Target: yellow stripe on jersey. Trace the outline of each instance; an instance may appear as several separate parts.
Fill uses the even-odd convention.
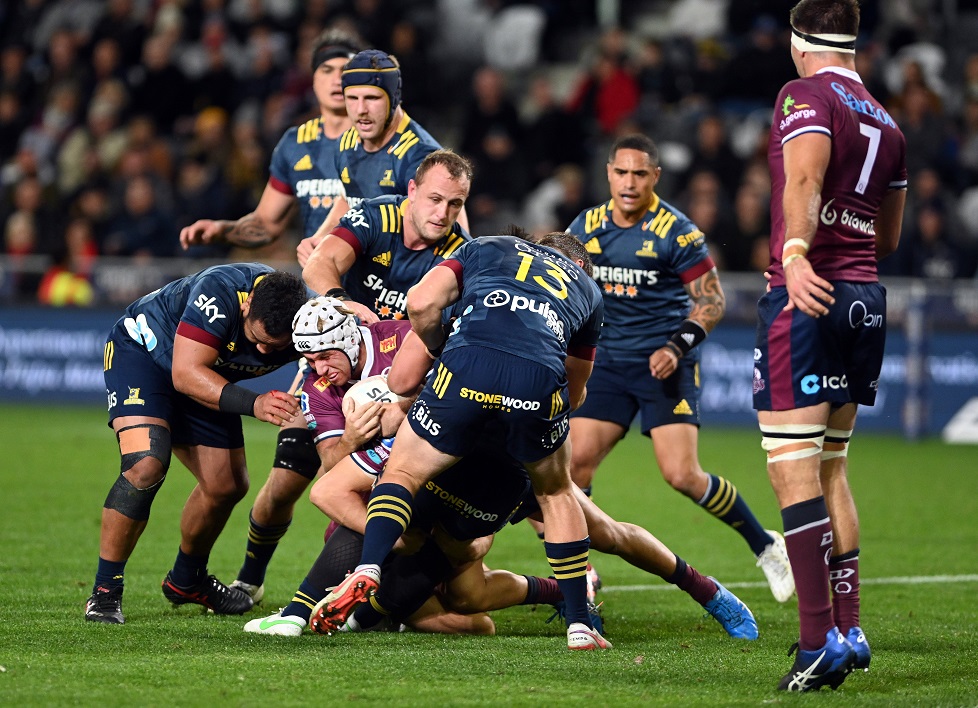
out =
[[[237,296],[239,301],[239,305],[243,305],[246,300],[250,294],[249,292],[237,291]]]
[[[661,238],[665,237],[670,229],[677,219],[676,214],[668,212],[664,208],[659,210],[653,220],[646,225],[643,225],[643,230],[652,231]]]
[[[439,363],[435,379],[432,385],[433,390],[437,395],[439,399],[443,398],[453,376],[453,374],[443,364]]]
[[[385,233],[392,233],[399,234],[402,230],[401,214],[396,205],[388,204],[380,205],[380,209],[382,220],[382,231]]]
[[[597,229],[601,228],[607,219],[608,204],[603,204],[588,211],[585,218],[585,233],[589,234]]]
[[[344,132],[340,139],[340,151],[350,150],[356,147],[360,141],[360,137],[356,129],[357,128],[351,128]]]
[[[434,254],[442,257],[447,258],[465,242],[463,240],[460,234],[453,232],[446,236],[444,241],[433,250]]]
[[[109,341],[105,344],[104,351],[104,356],[103,363],[104,371],[111,370],[112,366],[114,354],[114,342]]]
[[[300,144],[317,140],[320,134],[320,128],[321,118],[316,118],[308,121],[298,127],[297,132],[296,142]]]

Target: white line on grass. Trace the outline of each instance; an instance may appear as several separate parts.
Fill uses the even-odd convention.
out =
[[[902,576],[878,578],[860,578],[860,585],[907,585],[962,582],[978,582],[978,575],[970,574],[963,575],[908,576]],[[601,592],[634,592],[652,590],[666,590],[675,589],[676,586],[668,584],[656,584],[654,585],[634,585],[606,586],[602,587]],[[736,588],[767,588],[768,584],[764,582],[730,582],[723,585],[729,589]]]

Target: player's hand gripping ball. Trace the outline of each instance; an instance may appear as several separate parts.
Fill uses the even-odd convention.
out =
[[[388,386],[386,376],[381,374],[366,378],[354,384],[345,394],[342,405],[344,413],[348,414],[354,410],[356,406],[375,401],[383,403],[401,402],[404,398],[392,392]]]

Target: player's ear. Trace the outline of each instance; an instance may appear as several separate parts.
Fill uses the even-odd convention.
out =
[[[409,199],[413,197],[417,190],[417,184],[413,178],[410,178],[408,185],[408,191],[407,195]]]

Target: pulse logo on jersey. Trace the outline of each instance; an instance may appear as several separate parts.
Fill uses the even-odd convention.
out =
[[[802,392],[808,395],[815,394],[823,388],[834,390],[842,390],[848,388],[847,377],[828,376],[807,375],[801,381],[801,388]]]
[[[218,319],[226,319],[226,315],[222,314],[216,304],[216,298],[207,296],[206,294],[201,293],[194,302],[194,305],[203,312],[206,317],[208,317],[208,322],[212,324]]]
[[[546,301],[539,303],[534,299],[519,295],[513,296],[507,291],[498,288],[486,295],[483,300],[483,304],[489,308],[504,307],[508,305],[508,309],[512,312],[527,310],[537,314],[544,318],[548,327],[563,344],[565,328],[564,324]]]

